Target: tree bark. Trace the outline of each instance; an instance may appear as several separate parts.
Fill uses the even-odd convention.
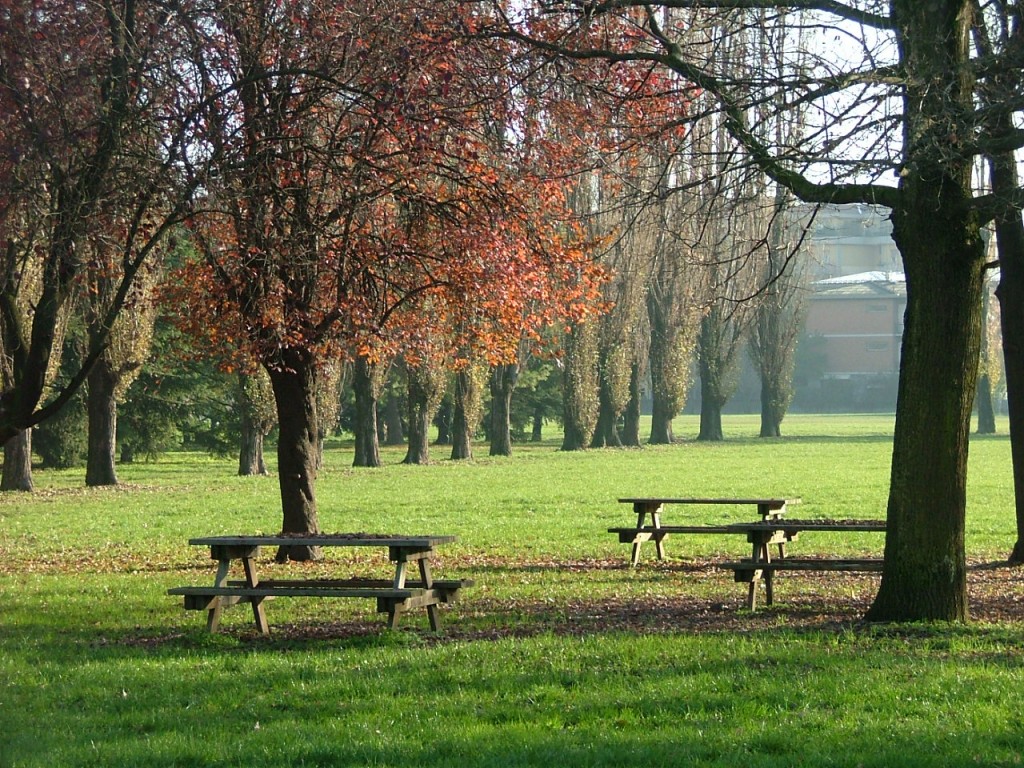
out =
[[[453,400],[446,397],[442,401],[433,422],[437,430],[436,437],[434,443],[439,446],[452,445],[456,438],[453,437],[455,416],[454,411],[456,406]]]
[[[988,373],[982,373],[979,377],[976,397],[977,427],[976,434],[989,435],[997,433],[996,426],[991,379]]]
[[[430,414],[427,405],[426,395],[415,386],[410,378],[408,406],[408,429],[407,452],[402,463],[425,465],[429,463],[429,438]]]
[[[716,303],[701,321],[698,339],[698,365],[700,378],[701,396],[700,426],[697,439],[701,441],[724,441],[722,425],[722,410],[734,392],[738,382],[738,357],[742,335],[740,320],[736,315],[741,311],[735,307],[727,311]]]
[[[538,405],[535,409],[532,418],[531,442],[543,442],[543,437],[544,413],[542,407]]]
[[[640,436],[641,401],[641,379],[642,373],[640,364],[634,361],[631,365],[631,369],[629,389],[629,399],[623,417],[622,444],[628,447],[641,447]]]
[[[385,444],[389,446],[395,446],[405,444],[405,438],[400,406],[398,398],[393,391],[385,402],[383,418],[385,429]]]
[[[675,441],[672,422],[678,413],[670,400],[654,394],[652,400],[652,412],[651,431],[649,444],[671,444]]]
[[[610,388],[605,377],[601,375],[598,393],[599,397],[598,416],[591,443],[591,448],[616,447],[622,447],[622,442],[618,430],[618,420],[619,414]]]
[[[476,431],[479,395],[477,391],[477,383],[471,368],[467,367],[456,373],[451,420],[451,441],[452,447],[451,460],[469,460],[473,459],[472,444],[473,433]]]
[[[563,402],[563,419],[564,427],[562,451],[585,450],[590,445],[598,417],[599,399],[599,385],[597,334],[596,322],[577,324],[565,338]]]
[[[377,366],[364,356],[357,356],[353,371],[353,385],[355,400],[355,415],[353,428],[355,436],[355,452],[353,467],[381,467],[381,461],[379,449],[377,417],[377,402],[379,390]]]
[[[975,398],[975,409],[977,413],[977,434],[996,434],[995,414],[993,404],[993,396],[992,379],[990,373],[990,363],[991,347],[989,336],[989,291],[987,283],[984,290],[981,311],[981,349],[977,390]]]
[[[268,474],[264,456],[264,436],[261,429],[257,426],[250,413],[243,408],[240,428],[241,434],[240,439],[239,462],[238,472],[239,476],[252,476]]]
[[[781,437],[781,423],[785,414],[785,410],[778,407],[785,394],[777,390],[772,379],[762,376],[760,394],[760,431],[759,436],[764,438],[773,437]]]
[[[702,370],[701,379],[701,403],[699,429],[697,439],[701,441],[724,441],[722,422],[722,400],[714,386],[713,382]]]
[[[872,621],[966,620],[968,614],[964,531],[965,525],[967,463],[971,414],[977,378],[981,333],[981,305],[984,287],[984,247],[977,215],[971,211],[972,163],[943,151],[959,116],[972,110],[974,96],[967,51],[969,17],[963,0],[942,0],[925,5],[913,0],[892,0],[903,61],[913,62],[915,76],[908,79],[904,94],[906,161],[892,215],[894,239],[902,256],[906,275],[907,307],[902,349],[883,572],[880,590],[866,617]]]
[[[692,350],[686,331],[681,321],[673,321],[672,309],[667,299],[659,300],[653,290],[649,293],[647,303],[650,326],[649,363],[651,383],[652,409],[651,431],[649,442],[653,444],[670,444],[674,442],[672,422],[680,412],[685,402],[689,382],[688,378],[689,354]],[[685,346],[686,354],[682,353]]]
[[[315,492],[318,431],[315,360],[308,351],[290,348],[282,351],[280,364],[267,368],[273,388],[278,417],[279,433],[277,454],[279,481],[283,515],[282,534],[297,533],[320,534]],[[276,558],[277,562],[315,560],[321,557],[318,547],[289,546],[279,548]]]
[[[920,216],[920,210],[901,211],[894,217],[895,232],[907,269],[908,309],[902,351],[883,576],[880,590],[868,614],[868,620],[965,620],[967,616],[966,569],[964,543],[968,443],[980,337],[979,307],[983,280],[980,236],[974,243],[962,235],[970,228],[961,220],[951,227],[944,222],[956,220],[955,196],[944,193],[940,202],[943,213]]]
[[[995,232],[1000,272],[1000,279],[995,293],[1000,307],[1004,373],[1006,386],[1009,429],[1013,475],[1017,540],[1007,560],[1013,564],[1024,564],[1024,222],[1020,211],[1010,211],[995,220]],[[1016,159],[1012,152],[989,159],[993,194],[1002,197],[1017,188],[1018,182]]]
[[[92,487],[117,485],[118,481],[116,473],[115,460],[117,410],[115,393],[118,377],[105,357],[101,357],[89,372],[87,383],[87,393],[88,435],[87,448],[86,485]]]
[[[1024,225],[1019,212],[996,223],[999,252],[1000,280],[996,293],[1000,306],[1005,378],[1014,490],[1017,539],[1009,557],[1010,562],[1016,564],[1024,563]]]
[[[34,487],[32,472],[31,455],[31,429],[22,429],[4,443],[4,457],[2,477],[0,481],[0,491],[32,491]]]
[[[489,456],[512,456],[511,421],[511,399],[519,377],[520,369],[518,362],[493,366],[490,374],[489,387],[492,398],[491,407],[491,423]]]
[[[246,391],[245,382],[247,374],[240,374],[238,378],[238,402],[240,410],[240,432],[239,461],[238,472],[239,476],[267,475],[268,471],[266,466],[264,452],[264,441],[265,433],[260,419],[257,414],[257,410]]]
[[[444,385],[442,381],[430,367],[418,368],[409,367],[407,395],[408,403],[408,440],[407,453],[402,463],[424,465],[429,463],[430,428]]]

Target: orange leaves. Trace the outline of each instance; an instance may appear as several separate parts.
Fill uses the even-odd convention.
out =
[[[564,143],[546,133],[558,107],[537,100],[522,83],[532,72],[511,45],[462,35],[477,23],[470,8],[454,0],[417,4],[415,12],[388,5],[388,14],[379,14],[379,0],[340,4],[303,4],[282,0],[272,9],[275,23],[267,25],[258,3],[215,3],[208,26],[226,30],[217,50],[204,50],[212,83],[227,94],[211,100],[204,124],[215,167],[207,180],[208,207],[196,217],[194,232],[206,262],[190,265],[178,278],[191,307],[183,322],[209,346],[230,346],[265,363],[287,348],[323,349],[340,345],[372,358],[403,349],[413,358],[443,351],[452,360],[477,354],[499,361],[513,356],[521,338],[540,339],[546,326],[591,312],[602,278],[568,213],[564,185],[553,179],[573,168],[578,148],[590,142],[589,119],[580,114],[559,125],[576,125],[587,141]]]

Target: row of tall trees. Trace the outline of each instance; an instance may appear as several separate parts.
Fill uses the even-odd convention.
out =
[[[977,378],[986,262],[981,229],[991,220],[1002,226],[1000,297],[1015,296],[1014,245],[1022,216],[1015,152],[1024,145],[1020,131],[1022,30],[1019,4],[977,0],[863,0],[781,3],[769,1],[577,2],[570,0],[505,15],[503,32],[570,61],[644,62],[658,72],[671,72],[699,87],[711,106],[700,119],[714,115],[742,151],[744,162],[755,165],[798,198],[810,202],[875,204],[889,208],[907,280],[907,298],[888,509],[885,560],[881,588],[868,615],[870,619],[964,619],[968,616],[964,538],[969,423]],[[768,23],[785,27],[788,36],[807,34],[810,59],[786,58],[783,78],[771,63],[746,73],[728,69],[717,51],[728,49],[740,30]],[[1009,402],[1024,402],[1014,383],[1016,309],[1002,307]],[[972,173],[975,157],[988,159],[993,175],[992,192],[979,194]],[[796,137],[775,131],[797,110],[811,110],[803,132]],[[695,24],[717,41],[708,49],[688,44]],[[1024,440],[1011,414],[1011,441]],[[693,113],[663,125],[673,129]]]
[[[705,161],[729,139],[720,128],[646,135],[645,120],[673,115],[698,99],[687,80],[653,77],[649,67],[584,68],[564,77],[545,69],[532,50],[482,32],[497,16],[457,4],[368,3],[359,8],[252,2],[194,2],[156,10],[132,4],[88,9],[14,3],[3,9],[10,28],[0,82],[9,122],[2,213],[5,236],[4,387],[5,487],[31,487],[29,431],[86,385],[89,420],[86,483],[115,484],[116,402],[139,373],[152,339],[156,281],[179,326],[238,375],[237,399],[243,437],[239,471],[263,472],[261,440],[276,422],[286,530],[316,530],[314,481],[319,445],[337,407],[341,371],[350,371],[356,396],[357,464],[378,464],[375,405],[388,369],[401,363],[408,383],[408,462],[427,459],[426,427],[440,400],[445,368],[455,372],[453,457],[468,457],[485,377],[492,396],[491,453],[510,453],[509,402],[526,360],[544,347],[564,365],[565,446],[638,444],[641,381],[652,378],[655,407],[654,441],[671,441],[671,421],[685,400],[698,322],[705,340],[723,326],[710,292],[748,293],[754,276],[744,260],[758,249],[757,225],[715,241],[742,197]],[[598,297],[596,260],[609,267],[599,321],[585,312]],[[82,45],[68,56],[65,34],[77,27]],[[567,335],[545,330],[561,317],[571,324]],[[69,343],[79,364],[57,365]]]

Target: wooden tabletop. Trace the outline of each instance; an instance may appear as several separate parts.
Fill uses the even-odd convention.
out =
[[[379,546],[420,548],[433,547],[440,544],[456,542],[457,537],[452,535],[411,535],[356,533],[335,533],[302,535],[290,534],[264,535],[227,535],[193,538],[189,540],[189,545],[224,546],[319,546],[324,547],[339,546]]]

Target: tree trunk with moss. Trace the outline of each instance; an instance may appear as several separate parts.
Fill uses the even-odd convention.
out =
[[[595,322],[576,324],[566,336],[564,342],[564,363],[563,414],[564,431],[561,449],[566,451],[583,450],[590,445],[598,418],[599,400],[599,376],[597,358],[597,331]]]
[[[366,356],[358,355],[353,366],[354,414],[353,430],[355,437],[355,451],[353,466],[360,467],[381,467],[379,447],[377,402],[384,377],[378,364],[370,361]]]
[[[423,365],[407,366],[408,380],[408,443],[406,456],[402,461],[406,464],[428,464],[431,422],[443,395],[445,376],[444,371],[430,361],[426,361]]]
[[[480,421],[481,403],[481,388],[480,375],[474,367],[467,366],[457,372],[454,378],[454,386],[452,402],[451,460],[469,460],[473,458],[472,441]]]

